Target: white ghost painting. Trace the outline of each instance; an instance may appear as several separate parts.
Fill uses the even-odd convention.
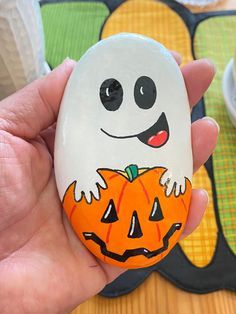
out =
[[[97,171],[101,169],[110,169],[122,171],[129,165],[135,165],[139,168],[163,167],[167,169],[161,178],[160,182],[166,189],[166,196],[173,194],[177,197],[185,192],[185,177],[191,181],[192,175],[191,125],[188,98],[184,81],[178,65],[167,49],[157,42],[144,36],[133,34],[119,34],[101,41],[87,51],[77,64],[68,82],[63,98],[57,125],[55,148],[55,173],[59,194],[62,200],[67,188],[72,182],[76,182],[75,195],[76,200],[80,200],[83,195],[90,204],[93,198],[99,200],[100,195],[99,190],[106,189],[106,183]]]

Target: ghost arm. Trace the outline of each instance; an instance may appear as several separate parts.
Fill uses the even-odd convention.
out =
[[[178,149],[174,152],[169,152],[166,158],[163,162],[163,166],[167,169],[162,176],[160,180],[160,184],[166,187],[166,195],[168,196],[172,193],[174,193],[176,197],[180,195],[185,193],[186,187],[186,178],[191,182],[192,174],[192,168],[193,168],[191,145],[184,145]],[[177,145],[173,147],[178,147]]]
[[[89,204],[90,202],[91,204],[93,196],[96,200],[100,200],[100,190],[101,188],[105,189],[107,187],[106,183],[97,171],[87,171],[83,169],[81,174],[79,177],[80,179],[76,181],[75,194],[75,199],[78,201],[84,196]]]

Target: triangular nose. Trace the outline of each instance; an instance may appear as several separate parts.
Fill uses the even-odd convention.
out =
[[[143,235],[140,224],[137,213],[138,212],[134,211],[131,218],[130,228],[128,233],[128,237],[131,238],[139,238],[143,236]]]

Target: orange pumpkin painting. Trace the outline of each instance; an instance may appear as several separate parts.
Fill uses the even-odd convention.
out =
[[[97,170],[107,184],[107,189],[99,188],[100,200],[93,199],[89,204],[84,196],[78,201],[75,200],[74,194],[76,181],[69,186],[63,198],[63,206],[74,230],[86,247],[97,257],[103,261],[120,267],[129,268],[137,268],[149,266],[156,263],[165,257],[178,241],[184,228],[187,217],[191,195],[191,182],[186,177],[186,189],[184,194],[180,194],[177,198],[172,192],[170,196],[166,196],[165,189],[159,182],[166,168],[157,167],[140,171],[134,164],[126,168],[126,173],[105,169]]]

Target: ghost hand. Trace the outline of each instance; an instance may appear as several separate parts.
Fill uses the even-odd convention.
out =
[[[173,192],[176,197],[180,195],[180,194],[184,194],[186,189],[186,179],[178,170],[174,171],[170,170],[166,170],[162,176],[160,180],[160,184],[166,187],[166,196],[170,196]]]
[[[75,192],[75,199],[78,201],[84,196],[87,202],[91,204],[93,196],[96,200],[100,200],[100,189],[103,188],[103,189],[107,188],[106,184],[102,177],[96,172],[92,173],[94,174],[87,175],[85,179],[81,180],[82,179],[76,181]]]

